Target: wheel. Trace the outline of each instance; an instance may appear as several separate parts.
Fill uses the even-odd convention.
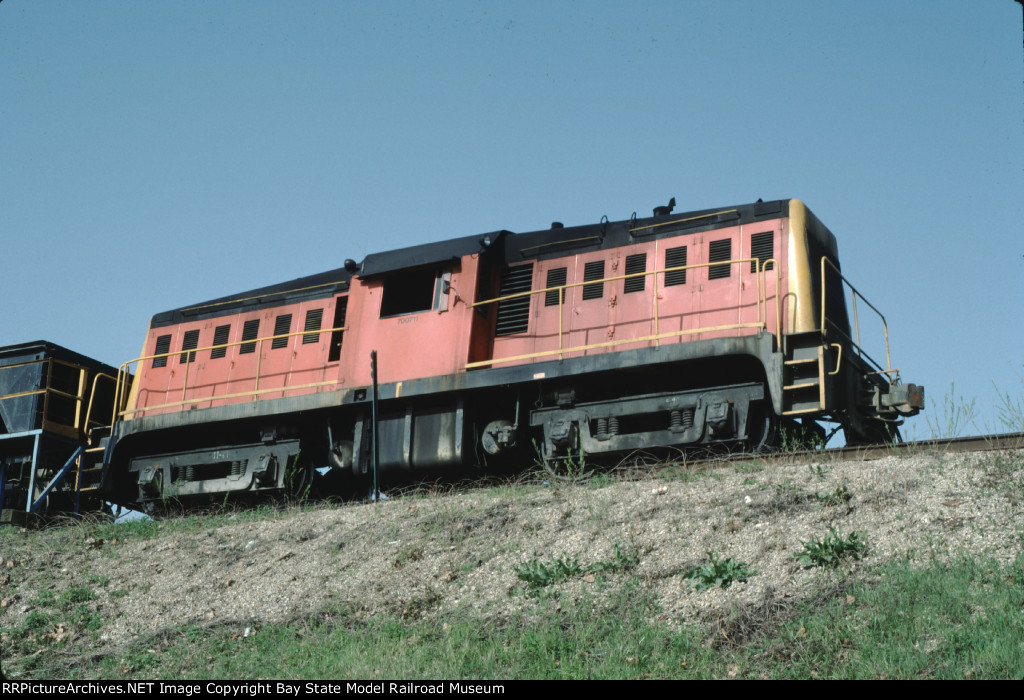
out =
[[[747,432],[748,436],[744,444],[747,452],[759,452],[777,446],[778,440],[778,422],[774,412],[770,406],[757,405],[750,407],[747,420]]]

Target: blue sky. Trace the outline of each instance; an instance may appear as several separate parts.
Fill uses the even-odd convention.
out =
[[[329,269],[372,252],[503,228],[518,231],[630,217],[676,197],[677,212],[794,196],[805,201],[837,236],[844,272],[889,319],[894,364],[929,392],[929,421],[945,429],[943,402],[976,399],[978,429],[999,429],[994,384],[1020,401],[1024,388],[1024,61],[1020,5],[1010,0],[851,1],[493,2],[176,2],[10,0],[0,3],[0,345],[46,338],[115,365],[138,354],[150,316],[164,310]],[[916,420],[918,436],[929,432],[924,418]]]

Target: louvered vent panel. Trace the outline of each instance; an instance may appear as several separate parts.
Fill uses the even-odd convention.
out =
[[[215,346],[223,345],[228,343],[230,335],[230,325],[223,325],[215,328],[213,344]],[[211,359],[225,358],[228,347],[214,347],[211,351]]]
[[[318,331],[322,328],[323,309],[314,309],[307,312],[304,327],[304,329],[307,333],[303,335],[302,344],[314,344],[318,342],[319,338],[319,333],[309,333],[309,331]]]
[[[171,344],[171,335],[162,335],[157,338],[154,353],[156,355],[161,355],[169,352]],[[168,366],[167,365],[168,356],[154,358],[152,366],[154,368],[160,368]]]
[[[244,323],[242,337],[242,341],[246,341],[255,340],[258,336],[260,319],[253,319]],[[256,352],[256,343],[243,343],[240,347],[240,354],[251,354]]]
[[[605,262],[602,260],[585,263],[584,272],[584,281],[601,280],[604,276]],[[594,284],[584,285],[582,293],[582,300],[594,299],[603,297],[603,282],[598,282]]]
[[[640,273],[646,271],[646,253],[627,256],[625,266],[625,275]],[[645,288],[646,280],[646,276],[640,276],[624,280],[624,293],[642,292]]]
[[[709,262],[713,263],[731,260],[732,255],[731,250],[731,239],[724,239],[710,242],[709,249]],[[721,265],[713,265],[709,267],[709,279],[713,280],[730,277],[731,273],[731,265],[727,264]]]
[[[500,301],[498,305],[495,335],[499,337],[526,332],[528,328],[530,305],[530,295]],[[532,290],[533,263],[529,264],[506,268],[502,276],[499,292],[499,297],[528,292]]]
[[[286,335],[290,332],[292,314],[286,314],[277,317],[275,321],[274,336]],[[279,338],[275,337],[272,343],[271,349],[276,349],[287,348],[290,339],[286,337]]]
[[[767,232],[755,234],[751,236],[751,257],[757,258],[757,261],[751,261],[751,273],[756,273],[760,264],[764,261],[774,257],[774,250],[773,241],[774,235],[771,231]],[[764,269],[773,269],[773,265],[770,262]]]
[[[567,268],[548,269],[546,285],[547,288],[564,285],[567,279]],[[564,290],[557,290],[546,291],[545,298],[545,306],[559,305],[560,303],[564,303]]]
[[[666,268],[687,266],[687,246],[682,246],[666,250],[665,263]],[[686,284],[686,276],[687,270],[678,270],[665,273],[664,280],[664,286],[676,286]]]
[[[183,338],[182,347],[183,351],[193,350],[198,347],[199,329],[186,331]],[[196,352],[183,352],[180,356],[180,364],[195,362]]]

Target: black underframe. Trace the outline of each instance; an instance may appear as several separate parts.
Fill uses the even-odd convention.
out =
[[[782,410],[782,358],[772,334],[760,333],[755,335],[705,340],[507,367],[499,367],[379,385],[379,397],[382,412],[403,413],[408,407],[447,404],[461,408],[462,401],[496,392],[522,392],[524,396],[536,397],[545,387],[581,386],[600,381],[600,377],[631,371],[657,382],[666,372],[683,372],[688,365],[713,358],[723,361],[742,358],[763,370],[760,381],[748,382],[736,389],[744,404],[757,400],[769,400],[777,414]],[[297,426],[321,420],[352,425],[353,431],[368,418],[371,398],[369,387],[355,387],[300,396],[272,399],[141,417],[116,423],[106,449],[104,482],[111,491],[125,486],[116,481],[128,472],[133,461],[140,466],[151,461],[151,437],[159,437],[158,444],[180,444],[183,449],[199,447],[185,442],[195,429],[203,426],[205,435],[216,435],[220,443],[201,447],[210,452],[251,442],[255,426],[272,425]],[[634,401],[660,403],[672,398],[642,391],[621,398],[621,406],[647,409]],[[716,382],[713,386],[678,392],[684,403],[695,403],[699,395],[731,386],[734,382]],[[631,448],[624,438],[604,443],[602,450]],[[356,472],[363,461],[357,452],[353,461]],[[689,435],[676,435],[678,444],[690,439]],[[525,409],[520,420],[525,425],[530,420]],[[571,404],[557,410],[577,410]],[[545,410],[543,406],[533,413],[538,416]],[[554,402],[546,408],[556,411]]]

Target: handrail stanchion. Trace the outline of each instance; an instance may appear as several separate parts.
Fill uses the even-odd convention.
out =
[[[887,321],[884,315],[853,286],[827,257],[823,256],[821,262],[821,332],[825,336],[829,324],[850,342],[857,355],[865,358],[882,373],[886,374],[891,384],[895,383],[893,377],[894,371],[891,366],[891,362]],[[834,323],[830,324],[826,317],[827,300],[826,295],[826,263],[839,278],[843,289],[848,287],[850,291],[854,317],[854,326],[856,339],[852,338]],[[859,312],[857,308],[857,302],[858,298],[880,317],[883,328],[884,344],[886,359],[885,369],[866,352],[862,348],[860,340],[859,323]],[[843,294],[845,302],[845,291]]]
[[[378,377],[377,354],[377,350],[371,350],[372,400],[372,420],[371,424],[373,471],[373,495],[375,504],[380,502],[380,495],[378,473],[379,451],[378,400]]]

